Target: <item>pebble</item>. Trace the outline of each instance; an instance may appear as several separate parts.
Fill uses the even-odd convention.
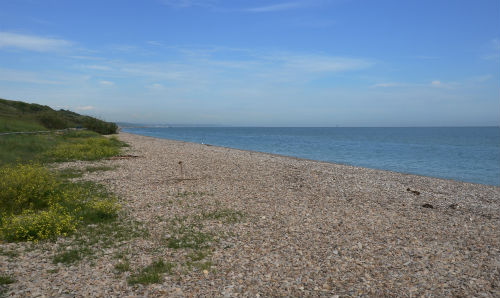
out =
[[[160,139],[121,133],[118,137],[132,146],[124,153],[139,157],[90,162],[74,162],[55,165],[59,167],[118,166],[115,170],[85,174],[83,178],[101,183],[119,196],[126,211],[132,219],[142,222],[152,236],[126,241],[97,255],[93,260],[85,259],[72,267],[57,264],[58,273],[46,272],[54,267],[49,258],[57,252],[57,243],[49,243],[32,248],[26,243],[0,243],[0,249],[20,251],[20,256],[12,259],[0,254],[0,267],[3,273],[13,275],[16,279],[5,294],[9,297],[58,296],[77,297],[143,297],[163,297],[167,296],[196,297],[276,296],[345,297],[427,296],[500,297],[498,262],[500,247],[499,231],[500,191],[498,187],[389,172],[233,149]],[[178,264],[186,261],[187,251],[168,248],[164,242],[173,234],[168,224],[173,217],[190,216],[221,209],[241,211],[244,216],[240,222],[228,223],[221,220],[204,222],[205,231],[217,234],[220,240],[211,245],[211,256],[206,258],[214,265],[208,270],[187,270],[180,265],[159,284],[128,286],[126,280],[130,272],[118,276],[114,271],[116,253],[126,251],[132,270],[143,267],[158,258]],[[424,202],[433,206],[432,212],[421,207]],[[181,192],[202,194],[178,197]],[[182,178],[179,171],[179,161],[183,161]],[[418,195],[406,189],[418,190]]]

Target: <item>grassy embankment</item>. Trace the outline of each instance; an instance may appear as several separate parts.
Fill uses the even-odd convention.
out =
[[[244,215],[240,211],[224,208],[218,208],[209,212],[203,210],[196,215],[170,218],[169,238],[160,241],[159,251],[167,248],[186,255],[183,259],[167,261],[157,258],[149,266],[136,268],[131,267],[129,251],[123,247],[125,240],[140,237],[148,237],[147,231],[126,217],[126,210],[121,210],[116,197],[105,190],[103,186],[89,182],[75,182],[72,178],[82,177],[84,173],[109,170],[107,166],[89,166],[78,169],[53,170],[48,167],[53,162],[79,160],[97,160],[118,154],[123,143],[113,137],[106,138],[95,132],[111,131],[114,125],[67,111],[55,111],[43,106],[0,100],[0,132],[44,130],[82,125],[89,129],[84,131],[68,131],[63,133],[0,135],[0,239],[0,244],[4,241],[15,242],[23,241],[40,242],[55,241],[56,245],[52,249],[52,263],[57,264],[73,264],[83,259],[94,259],[100,256],[105,249],[112,248],[116,253],[115,273],[118,279],[124,272],[130,272],[127,281],[129,285],[157,283],[162,281],[164,273],[173,273],[174,268],[180,268],[184,271],[196,270],[208,273],[213,264],[210,260],[216,239],[226,236],[214,231],[204,231],[204,223],[212,221],[227,224],[233,224],[241,221]],[[169,205],[210,195],[202,192],[186,191],[171,195],[176,200],[168,200]],[[9,284],[15,282],[15,276],[8,275],[0,269],[0,293]],[[19,254],[16,250],[5,250],[0,246],[0,254],[14,263]],[[47,113],[60,120],[41,120]],[[58,126],[45,124],[63,122],[67,124]],[[47,271],[52,274],[58,271],[57,267]],[[68,120],[67,115],[73,117]]]
[[[9,242],[30,241],[36,244],[40,241],[54,241],[61,237],[70,236],[81,244],[74,249],[56,254],[53,258],[53,262],[70,263],[95,254],[94,244],[106,242],[107,246],[113,245],[114,240],[132,237],[137,229],[134,225],[119,216],[120,205],[115,195],[108,192],[100,185],[89,182],[73,182],[69,178],[82,176],[85,171],[110,170],[106,167],[91,167],[61,171],[52,170],[49,165],[54,162],[80,160],[96,160],[113,156],[119,154],[124,144],[115,137],[105,137],[99,134],[116,133],[116,125],[87,116],[83,116],[69,111],[54,111],[50,107],[0,99],[0,132],[42,131],[81,126],[89,129],[43,134],[17,134],[0,136],[0,242]],[[0,271],[0,292],[8,284],[15,282],[15,278]],[[0,254],[15,258],[15,251],[5,251],[0,248]]]
[[[115,123],[107,122],[88,116],[81,115],[68,110],[54,110],[47,106],[37,104],[33,104],[17,101],[6,100],[0,98],[0,132],[32,131],[73,128],[77,127],[84,128],[102,134],[112,134],[117,132],[117,126]]]

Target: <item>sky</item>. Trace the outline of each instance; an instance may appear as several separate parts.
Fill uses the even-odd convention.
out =
[[[420,0],[416,1],[362,0],[134,0],[71,1],[67,0],[0,0],[0,98],[38,103],[94,116],[110,121],[145,123],[203,124],[241,126],[499,126],[500,116],[500,1],[496,0]]]

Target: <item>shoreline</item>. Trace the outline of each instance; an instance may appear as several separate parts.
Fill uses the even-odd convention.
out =
[[[208,143],[201,143],[179,140],[172,139],[159,137],[149,136],[144,135],[135,133],[127,132],[119,132],[123,134],[128,134],[151,138],[176,142],[191,144],[201,145],[209,147],[216,147],[220,148],[240,151],[245,152],[249,152],[259,154],[264,154],[272,156],[314,162],[343,166],[362,169],[379,171],[393,173],[393,174],[408,175],[428,178],[454,182],[459,183],[471,184],[480,186],[484,186],[495,187],[500,189],[500,184],[498,185],[487,184],[465,181],[448,178],[438,177],[414,173],[401,172],[377,168],[358,166],[345,163],[333,162],[328,161],[305,158],[282,154],[251,150],[210,144]]]
[[[33,249],[29,243],[0,243],[2,249],[16,249],[21,253],[18,261],[8,261],[6,256],[0,255],[0,262],[18,279],[9,289],[6,296],[61,296],[61,292],[73,297],[96,296],[145,296],[154,297],[177,296],[232,296],[385,297],[445,296],[473,296],[496,297],[500,295],[498,284],[500,278],[499,187],[296,158],[278,155],[150,137],[120,132],[118,138],[132,145],[124,152],[138,157],[88,162],[67,162],[60,167],[81,168],[104,165],[114,169],[103,172],[86,173],[82,179],[101,183],[118,195],[130,219],[142,223],[148,233],[105,250],[92,260],[84,259],[76,265],[66,266],[47,261],[67,240],[41,244]],[[127,277],[159,258],[172,265],[172,271],[164,275],[160,283],[141,286],[128,285]],[[211,239],[201,248],[171,248],[168,243],[179,231],[172,222],[180,222]],[[119,261],[113,256],[125,252],[131,270],[117,276],[114,268]]]

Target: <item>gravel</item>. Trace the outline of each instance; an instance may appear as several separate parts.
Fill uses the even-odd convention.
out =
[[[490,186],[313,161],[255,152],[120,133],[119,138],[131,145],[123,158],[94,162],[79,162],[65,163],[57,166],[82,168],[92,165],[117,166],[111,171],[87,173],[82,179],[95,181],[105,185],[119,196],[129,218],[141,222],[149,235],[123,241],[73,265],[52,264],[52,256],[70,240],[61,239],[54,243],[0,243],[2,251],[17,251],[19,256],[0,255],[0,272],[14,277],[17,281],[10,285],[5,295],[19,297],[117,297],[148,296],[153,297],[176,296],[251,296],[378,297],[382,296],[413,297],[423,296],[500,297],[499,280],[499,187]],[[172,272],[164,275],[161,283],[129,286],[126,278],[157,259],[174,264]],[[210,238],[203,249],[170,248],[168,242],[179,233],[172,222],[173,218],[184,227],[190,227]],[[124,251],[131,270],[119,275],[113,267],[120,261],[113,256]],[[202,260],[195,263],[190,253],[205,252]],[[233,219],[214,216],[223,211],[235,215]]]

